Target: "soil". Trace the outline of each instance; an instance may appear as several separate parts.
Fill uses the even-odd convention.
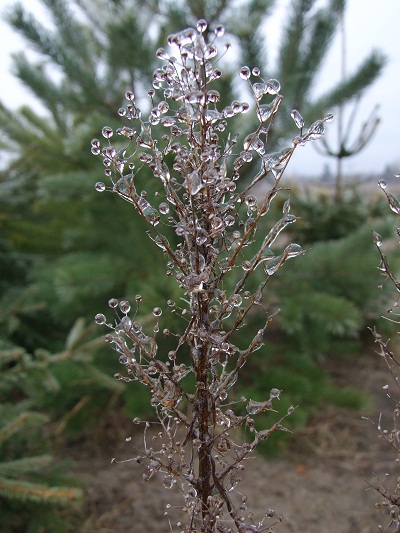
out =
[[[255,518],[260,519],[269,508],[284,519],[274,527],[274,531],[285,533],[370,533],[385,530],[390,523],[388,509],[380,505],[382,498],[369,484],[377,485],[379,480],[384,479],[387,486],[395,486],[398,473],[395,453],[384,439],[380,437],[376,425],[382,413],[382,428],[392,429],[393,406],[382,387],[392,380],[382,357],[371,354],[357,361],[342,362],[334,371],[334,378],[338,385],[359,387],[369,393],[371,398],[370,407],[361,412],[325,408],[306,428],[296,431],[291,445],[279,459],[267,460],[259,457],[247,463],[239,490],[248,496],[248,501]],[[87,504],[77,531],[84,533],[168,533],[181,531],[177,524],[181,515],[175,506],[181,505],[181,495],[165,489],[156,478],[144,483],[141,478],[145,469],[134,462],[112,463],[111,459],[123,460],[133,456],[132,446],[142,441],[142,434],[129,433],[130,441],[125,441],[126,435],[114,433],[112,452],[107,445],[94,452],[73,450],[72,454],[75,459],[73,474],[79,477],[86,486]],[[165,516],[167,503],[170,507]],[[129,425],[122,429],[131,430]],[[362,416],[371,418],[366,421]]]

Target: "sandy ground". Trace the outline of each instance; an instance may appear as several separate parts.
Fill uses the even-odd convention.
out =
[[[369,356],[352,371],[345,364],[337,373],[336,379],[344,384],[358,386],[370,392],[372,397],[370,410],[364,413],[342,410],[325,409],[311,425],[295,433],[292,445],[281,458],[267,461],[261,458],[248,462],[239,489],[248,496],[249,508],[259,519],[269,507],[284,517],[284,521],[274,527],[274,531],[292,533],[370,533],[380,531],[396,531],[396,528],[386,529],[390,521],[387,509],[379,509],[375,504],[383,500],[375,490],[369,488],[367,482],[376,483],[375,475],[380,478],[386,477],[388,485],[395,484],[398,469],[392,449],[378,436],[376,428],[360,416],[368,415],[376,421],[383,412],[383,425],[392,430],[392,407],[382,388],[390,380],[384,362],[377,356]],[[127,459],[135,442],[140,443],[141,435],[133,435],[131,443],[124,443],[122,436],[116,436],[114,451],[102,451],[95,456],[84,453],[75,460],[74,472],[86,485],[88,503],[82,517],[79,533],[170,533],[171,529],[165,515],[167,503],[171,505],[167,512],[175,533],[181,529],[175,525],[184,517],[176,507],[182,503],[180,494],[167,490],[155,478],[146,483],[141,480],[144,469],[135,463],[111,464],[110,458]]]

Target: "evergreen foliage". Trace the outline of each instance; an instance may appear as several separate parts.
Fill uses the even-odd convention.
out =
[[[368,208],[361,200],[356,204],[341,204],[338,209],[344,214],[342,224],[335,228],[336,212],[325,203],[319,204],[318,200],[313,204],[306,204],[312,213],[320,213],[321,217],[310,218],[314,223],[314,231],[306,218],[304,227],[299,219],[299,233],[315,239],[307,253],[297,261],[296,268],[288,264],[276,289],[279,296],[282,300],[282,309],[279,315],[280,324],[291,340],[291,344],[310,356],[320,358],[328,354],[334,357],[346,350],[346,343],[337,343],[334,339],[358,339],[366,329],[379,316],[381,307],[388,302],[388,292],[379,288],[379,276],[375,268],[374,254],[370,246],[370,228],[373,220],[367,216]],[[384,236],[388,233],[390,226],[386,219],[375,224]],[[295,230],[292,230],[292,239],[297,237]],[[353,209],[356,215],[351,221]],[[355,346],[350,344],[349,348],[354,350]],[[318,228],[318,220],[322,221]]]
[[[3,330],[11,339],[31,351],[42,345],[51,351],[60,347],[57,338],[67,333],[77,316],[91,317],[110,293],[128,296],[158,285],[159,273],[157,268],[141,270],[140,265],[156,264],[151,253],[140,245],[140,221],[132,223],[128,209],[120,209],[108,217],[113,201],[105,197],[94,203],[91,188],[96,171],[88,149],[90,140],[104,123],[116,125],[115,111],[121,104],[122,96],[128,88],[143,96],[152,76],[154,51],[166,34],[206,17],[210,24],[221,22],[237,37],[237,64],[247,64],[251,67],[266,67],[268,40],[262,29],[264,23],[273,12],[274,2],[270,0],[250,0],[239,8],[226,0],[194,2],[146,1],[97,2],[95,11],[90,2],[54,0],[43,2],[51,23],[44,25],[18,3],[4,14],[10,24],[37,54],[36,61],[23,52],[14,55],[14,73],[47,110],[46,116],[26,105],[16,112],[0,105],[0,122],[6,143],[5,149],[13,151],[15,155],[0,177],[2,219],[8,261],[20,260],[20,283],[9,283],[3,295],[4,313],[2,318]],[[314,1],[296,1],[290,6],[280,46],[278,63],[273,69],[277,78],[285,84],[287,93],[282,105],[301,108],[307,120],[311,121],[331,107],[356,95],[379,75],[383,63],[374,52],[364,62],[376,66],[365,72],[362,66],[346,88],[339,84],[332,93],[313,100],[312,90],[345,3],[332,0],[325,9],[317,9]],[[235,87],[225,78],[221,92],[227,102],[232,100]],[[276,138],[294,131],[289,109],[287,124],[274,123],[281,131]],[[54,66],[58,74],[53,76]]]
[[[4,393],[12,390],[14,398],[17,398],[15,382],[27,381],[27,376],[21,371],[15,372],[13,364],[19,365],[21,354],[14,350],[14,354],[1,352],[1,363],[2,381],[0,395],[0,499],[1,531],[8,532],[17,531],[46,532],[66,530],[67,526],[57,509],[80,504],[83,496],[82,490],[65,477],[59,465],[55,465],[54,459],[48,452],[49,445],[44,432],[44,425],[48,423],[48,417],[33,409],[33,401],[28,398],[19,400],[15,403],[8,403]],[[30,375],[29,380],[34,379]]]
[[[291,5],[279,50],[278,65],[268,65],[268,35],[264,35],[263,24],[273,12],[274,0],[250,0],[238,8],[228,0],[205,1],[98,0],[94,10],[92,0],[41,0],[52,22],[48,28],[20,5],[9,8],[6,19],[37,55],[35,60],[23,52],[14,55],[14,73],[45,109],[44,113],[25,102],[16,112],[0,103],[1,151],[7,154],[7,164],[0,172],[0,203],[2,234],[0,242],[0,334],[5,341],[0,353],[5,376],[0,385],[1,394],[31,399],[16,416],[14,424],[20,423],[19,415],[27,411],[41,429],[48,419],[37,412],[39,408],[58,420],[60,427],[86,424],[90,414],[101,412],[113,398],[124,394],[127,407],[137,413],[144,400],[124,391],[121,382],[110,379],[117,365],[100,348],[91,328],[85,326],[111,294],[129,298],[142,291],[150,302],[156,293],[175,298],[174,285],[160,275],[160,266],[151,248],[142,246],[143,222],[132,219],[128,204],[115,210],[112,195],[93,196],[93,184],[98,178],[98,170],[88,148],[91,140],[105,123],[113,127],[118,123],[114,112],[122,105],[122,95],[132,88],[141,99],[152,80],[154,52],[167,33],[191,24],[203,16],[212,23],[223,22],[229,31],[239,37],[234,41],[238,65],[263,68],[285,83],[287,111],[274,124],[278,140],[296,131],[290,116],[290,108],[299,107],[309,123],[335,106],[352,99],[372,83],[382,71],[384,59],[379,52],[371,52],[346,83],[339,83],[323,96],[315,97],[313,89],[345,2],[331,1],[325,9],[317,9],[315,1],[296,1]],[[325,350],[333,337],[344,335],[354,336],[365,323],[365,317],[359,308],[360,292],[355,279],[350,299],[336,272],[325,263],[324,274],[333,277],[326,294],[320,287],[310,289],[311,277],[288,269],[288,278],[300,283],[299,300],[281,314],[282,326],[297,346],[314,355]],[[21,484],[40,483],[49,488],[61,486],[36,479],[38,471],[46,470],[47,453],[27,457],[25,464],[19,455],[8,455],[0,472],[5,480]],[[228,77],[220,80],[221,93],[226,104],[238,96],[237,88]],[[325,228],[336,228],[334,238],[343,237],[348,227],[340,229],[329,218]],[[303,264],[318,274],[317,253]],[[10,432],[13,420],[3,419],[5,411],[1,411],[0,427]],[[41,506],[27,507],[33,523]],[[21,503],[17,497],[12,507],[15,519]],[[314,332],[322,333],[322,349],[318,348]],[[293,358],[281,362],[276,356],[277,372]],[[20,451],[27,447],[22,430]],[[333,322],[320,328],[322,317]],[[243,124],[237,119],[234,129],[243,130]],[[341,256],[331,252],[333,264]],[[144,302],[142,310],[151,313]],[[305,308],[298,306],[303,297]]]

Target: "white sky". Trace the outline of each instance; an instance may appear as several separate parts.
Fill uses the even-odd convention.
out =
[[[373,48],[378,48],[388,56],[388,63],[381,78],[365,93],[358,114],[358,119],[353,129],[353,136],[357,135],[364,120],[368,117],[375,105],[379,103],[379,114],[381,122],[375,135],[369,145],[357,156],[347,159],[344,168],[346,173],[379,173],[389,164],[400,170],[399,132],[400,108],[399,98],[400,62],[399,28],[400,24],[400,0],[347,0],[345,23],[347,38],[347,70],[350,74]],[[33,99],[10,73],[10,53],[24,49],[23,41],[0,19],[0,100],[12,109]],[[300,147],[291,164],[292,172],[302,175],[318,175],[328,162],[332,171],[336,166],[333,160],[319,155],[311,146]],[[333,43],[315,91],[316,95],[328,88],[340,78],[340,38],[339,33]],[[291,0],[278,0],[274,13],[267,26],[267,37],[269,45],[269,55],[273,60],[274,42],[279,42],[280,23],[284,18],[286,9]],[[44,12],[37,0],[20,0],[22,4],[37,15]],[[327,125],[330,131],[328,138],[334,140],[336,135],[336,126],[334,122]],[[13,4],[14,0],[0,0],[0,13],[7,6]],[[324,0],[319,1],[324,4]]]

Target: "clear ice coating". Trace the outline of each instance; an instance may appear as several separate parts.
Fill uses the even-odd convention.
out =
[[[291,113],[291,117],[292,117],[298,129],[302,129],[304,125],[304,120],[302,116],[298,110],[294,109],[293,109]]]
[[[99,137],[91,140],[90,151],[101,158],[109,185],[99,180],[95,185],[95,190],[112,192],[130,204],[147,228],[147,234],[166,266],[166,274],[174,285],[174,296],[160,305],[148,303],[140,294],[108,299],[111,321],[101,312],[95,316],[95,322],[112,330],[103,338],[117,353],[124,372],[114,375],[117,380],[139,382],[148,388],[154,408],[166,437],[163,446],[145,441],[145,453],[136,459],[147,467],[146,480],[161,471],[164,487],[171,488],[178,484],[184,490],[185,508],[191,525],[201,521],[203,510],[220,531],[258,532],[270,530],[264,520],[276,514],[271,509],[257,525],[250,519],[244,503],[237,508],[230,496],[235,493],[243,460],[275,430],[284,430],[282,423],[291,409],[267,430],[258,431],[252,417],[273,410],[281,392],[273,388],[262,401],[241,399],[240,415],[230,397],[230,390],[237,381],[239,372],[249,358],[264,345],[264,333],[276,310],[267,308],[273,304],[263,301],[263,292],[270,276],[275,275],[285,262],[304,253],[302,247],[280,236],[288,225],[296,221],[288,200],[283,203],[283,213],[278,221],[264,218],[281,187],[280,181],[296,147],[318,139],[324,134],[324,124],[334,117],[329,115],[307,127],[298,109],[290,112],[299,134],[288,146],[271,151],[270,140],[283,98],[278,80],[265,78],[260,67],[241,66],[234,82],[250,94],[249,103],[234,99],[226,102],[221,57],[230,47],[226,44],[218,54],[218,40],[226,34],[222,24],[210,25],[202,18],[194,26],[170,35],[166,47],[157,49],[158,65],[153,74],[152,87],[145,97],[141,92],[125,91],[125,104],[116,111],[121,127],[104,126]],[[200,461],[203,448],[211,449],[216,476],[224,490],[204,495],[202,477],[196,473],[195,463]],[[234,334],[245,325],[250,310],[265,324],[248,343],[246,337]],[[242,445],[234,442],[235,431],[246,426],[253,440]],[[392,211],[400,213],[400,204],[386,192]],[[186,391],[187,382],[196,384],[196,394]],[[180,320],[184,330],[179,334],[172,329]],[[249,113],[248,128],[244,134],[244,113]],[[235,529],[227,529],[227,519],[233,521]],[[183,435],[183,442],[174,442],[175,435]],[[376,233],[374,239],[379,247],[382,239]],[[138,108],[146,97],[145,112]],[[258,282],[247,281],[254,273]],[[188,412],[198,413],[190,420]],[[192,447],[189,455],[184,446]]]

